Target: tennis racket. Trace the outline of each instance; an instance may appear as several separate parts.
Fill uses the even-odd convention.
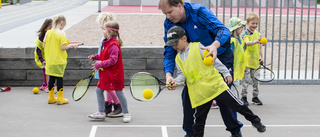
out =
[[[254,72],[254,78],[259,81],[262,82],[268,82],[272,81],[275,77],[275,75],[273,71],[265,66],[261,61],[260,64],[259,68],[257,68]]]
[[[154,99],[160,94],[163,89],[169,86],[171,86],[171,84],[167,84],[159,79],[153,75],[147,72],[138,72],[132,76],[130,83],[130,91],[132,96],[135,100],[142,101],[150,101]],[[146,99],[143,95],[146,89],[150,89],[152,92],[153,93],[151,98]],[[180,83],[179,83],[178,85],[184,85]]]
[[[72,94],[72,97],[74,101],[79,101],[86,93],[89,88],[90,82],[91,84],[92,78],[93,78],[95,73],[94,72],[89,76],[80,80],[75,87]]]
[[[239,92],[235,85],[233,83],[231,86],[231,88],[230,88],[233,93],[236,93],[237,97],[239,97]]]

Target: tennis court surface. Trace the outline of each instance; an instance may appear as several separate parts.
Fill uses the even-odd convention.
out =
[[[133,117],[131,123],[122,123],[122,118],[106,118],[105,121],[91,120],[86,116],[97,111],[97,104],[95,90],[94,86],[90,87],[87,94],[78,102],[72,101],[71,94],[74,87],[68,86],[65,89],[65,97],[69,100],[69,104],[65,105],[47,104],[48,94],[42,91],[35,95],[32,91],[32,87],[10,87],[13,89],[8,92],[0,92],[0,137],[18,137],[22,136],[31,137],[127,137],[183,137],[184,133],[181,128],[182,120],[181,91],[181,87],[174,91],[164,90],[157,98],[150,102],[140,102],[133,99],[130,94],[129,87],[125,87],[124,91],[128,101],[129,111]],[[320,111],[318,103],[320,85],[260,85],[261,92],[260,97],[264,104],[263,106],[256,106],[252,104],[249,106],[255,113],[261,117],[262,121],[267,127],[266,133],[258,133],[254,127],[239,114],[238,119],[245,124],[242,130],[243,137],[318,137],[320,133]],[[207,126],[205,130],[205,137],[229,137],[230,133],[226,131],[224,126],[218,109],[211,109],[207,121]],[[251,100],[251,94],[247,98]]]

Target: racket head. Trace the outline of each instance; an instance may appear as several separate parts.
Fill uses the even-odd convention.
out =
[[[259,81],[262,82],[268,82],[272,81],[275,77],[275,75],[273,71],[265,66],[261,64],[259,68],[254,71],[254,78]]]
[[[72,94],[72,97],[74,101],[79,101],[86,93],[89,88],[90,83],[94,75],[94,73],[91,74],[91,75],[87,77],[80,80],[75,87]]]
[[[69,44],[73,44],[84,45],[84,43],[82,42],[69,42]]]
[[[130,83],[130,92],[132,96],[135,100],[142,101],[151,101],[158,96],[161,90],[165,88],[165,85],[162,89],[161,87],[161,84],[165,84],[165,83],[161,81],[153,75],[147,72],[138,72],[132,76]],[[153,96],[149,99],[144,98],[143,95],[144,90],[145,90],[148,89],[152,90],[153,94]]]
[[[239,97],[239,93],[238,88],[234,85],[236,84],[232,83],[231,88],[230,88],[233,93],[235,93],[236,96]]]

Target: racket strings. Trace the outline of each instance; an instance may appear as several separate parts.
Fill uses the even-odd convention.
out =
[[[254,73],[254,77],[261,81],[270,81],[274,79],[274,73],[271,71],[265,68],[263,68],[256,70],[256,72]]]
[[[89,79],[85,79],[79,82],[74,90],[73,94],[73,98],[76,100],[80,99],[84,94],[86,91],[90,81]]]
[[[136,75],[132,77],[130,85],[131,92],[133,97],[138,100],[145,101],[149,101],[143,97],[143,92],[147,89],[149,89],[153,91],[153,94],[154,96],[158,94],[160,85],[159,84],[158,80],[153,76],[151,75],[145,74],[141,73],[143,74],[136,74]]]

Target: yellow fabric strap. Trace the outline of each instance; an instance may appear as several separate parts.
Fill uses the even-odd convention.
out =
[[[252,68],[253,69],[257,69],[260,65],[259,66],[260,52],[260,44],[254,44],[256,45],[248,46],[247,47],[245,51],[245,55],[244,53],[245,57],[246,67]],[[243,37],[244,43],[247,41],[251,41],[258,40],[260,38],[260,34],[259,32],[255,30],[253,34],[251,35],[247,35]]]
[[[242,79],[244,75],[245,69],[246,65],[245,67],[245,63],[244,54],[243,45],[242,45],[238,42],[237,38],[231,38],[231,43],[235,44],[234,45],[234,81],[238,79]]]
[[[186,78],[188,90],[192,107],[193,108],[197,107],[206,103],[213,99],[219,95],[223,92],[228,89],[227,85],[220,74],[217,69],[212,66],[206,66],[203,62],[203,60],[200,54],[199,47],[199,42],[196,42],[191,44],[188,56],[186,60],[182,61],[180,57],[180,54],[177,54],[175,61],[181,69],[183,73]]]

